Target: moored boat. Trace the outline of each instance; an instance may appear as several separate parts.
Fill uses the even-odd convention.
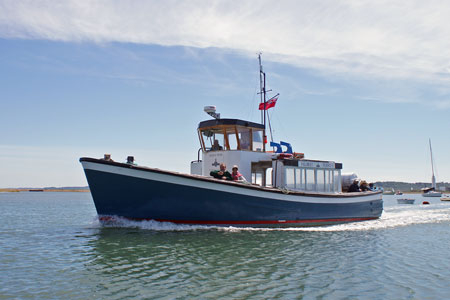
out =
[[[260,123],[237,119],[221,119],[214,106],[207,106],[204,111],[214,118],[199,123],[197,131],[200,143],[199,158],[191,163],[191,174],[185,174],[136,165],[131,158],[125,163],[113,162],[107,154],[103,159],[87,158],[80,158],[100,221],[107,221],[117,216],[133,220],[152,220],[182,224],[194,224],[228,226],[308,226],[330,224],[377,219],[381,216],[383,209],[382,191],[373,191],[346,193],[341,179],[343,164],[332,161],[305,159],[304,154],[293,152],[291,145],[285,142],[270,142],[271,150],[267,149],[266,118]],[[209,175],[221,165],[238,166],[242,177],[250,180],[231,181],[213,178]],[[262,100],[260,106],[264,111],[274,105],[272,101],[274,97],[266,101],[266,90],[263,84],[261,88]],[[265,76],[260,64],[260,76]]]
[[[416,199],[412,199],[402,198],[401,199],[397,199],[397,203],[400,204],[414,204],[415,200]]]
[[[394,189],[390,189],[392,190],[384,190],[383,193],[385,195],[394,195],[395,193]]]
[[[450,201],[450,195],[444,195],[439,199],[442,201]]]
[[[422,196],[425,197],[441,197],[442,195],[442,193],[434,190],[431,188],[427,188],[429,189],[422,189],[423,193]]]
[[[432,173],[432,186],[428,188],[424,188],[422,189],[423,193],[422,196],[425,197],[441,197],[442,195],[442,193],[438,191],[436,191],[437,187],[436,184],[436,180],[434,172],[434,163],[432,149],[431,143],[431,139],[429,139],[430,157],[431,161]]]

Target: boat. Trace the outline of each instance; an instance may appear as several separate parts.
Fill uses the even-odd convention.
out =
[[[86,176],[99,219],[102,223],[121,218],[140,221],[149,220],[179,224],[191,224],[213,226],[240,226],[263,227],[310,226],[334,224],[379,219],[383,210],[382,191],[345,192],[347,186],[343,185],[341,179],[342,163],[328,160],[306,159],[303,153],[294,152],[290,143],[281,141],[277,142],[272,141],[267,146],[266,123],[266,111],[274,97],[266,101],[265,75],[259,56],[260,70],[261,94],[261,124],[246,120],[219,117],[214,106],[205,106],[204,111],[213,118],[201,121],[197,128],[200,147],[197,153],[197,160],[192,161],[190,174],[136,165],[132,156],[128,157],[126,162],[115,162],[108,153],[102,158],[81,157],[80,160]],[[213,178],[210,174],[218,169],[221,164],[239,166],[239,172],[249,180],[231,181]]]
[[[390,190],[386,190],[382,193],[385,195],[394,195],[395,193],[394,189],[393,188]]]
[[[374,186],[370,189],[373,191],[378,191],[384,194],[384,189],[382,187]]]
[[[437,191],[436,190],[436,181],[434,171],[434,167],[433,156],[432,152],[431,139],[429,139],[430,154],[431,158],[432,176],[432,186],[427,188],[423,188],[422,190],[423,192],[422,196],[425,197],[440,197],[442,196],[441,192]]]
[[[425,197],[440,197],[442,196],[441,192],[437,191],[436,191],[432,188],[425,188],[421,190],[423,191],[423,192],[422,196]]]
[[[400,204],[414,204],[415,200],[416,199],[412,199],[402,198],[401,199],[397,199],[397,203]]]
[[[450,195],[444,195],[439,199],[442,201],[450,201]]]
[[[397,191],[396,190],[395,195],[403,195],[403,192],[399,191]]]

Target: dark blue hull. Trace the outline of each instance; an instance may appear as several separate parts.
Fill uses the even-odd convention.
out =
[[[305,201],[286,201],[279,198],[287,197],[282,193],[255,191],[254,186],[250,189],[244,186],[240,188],[237,184],[230,184],[230,191],[226,191],[227,183],[213,183],[209,180],[204,182],[200,179],[194,178],[181,178],[181,183],[166,182],[115,173],[85,168],[85,172],[97,211],[101,219],[107,216],[118,216],[135,220],[152,220],[189,224],[228,225],[310,225],[356,221],[374,219],[379,218],[383,210],[381,196],[359,201],[340,203],[336,197],[325,203],[315,201],[308,202],[307,196]],[[218,190],[210,187],[225,185],[225,189]],[[178,176],[169,174],[164,176]],[[152,172],[149,168],[146,172]]]

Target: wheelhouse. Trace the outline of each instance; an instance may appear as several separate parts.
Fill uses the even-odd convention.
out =
[[[201,122],[198,127],[198,133],[201,146],[203,151],[234,150],[240,150],[262,152],[264,148],[263,145],[263,135],[264,125],[247,121],[236,119],[214,119]]]
[[[278,143],[271,143],[271,148],[275,144],[274,151],[265,151],[263,135],[265,125],[237,119],[213,119],[199,123],[198,132],[202,153],[202,160],[191,161],[191,173],[205,176],[209,176],[210,172],[218,169],[220,163],[225,163],[229,170],[232,165],[238,165],[240,173],[252,184],[268,187],[276,187],[296,191],[335,193],[342,191],[341,180],[341,174],[342,164],[329,161],[305,160],[303,153],[294,153],[289,143],[282,142]],[[288,148],[283,152],[281,146]]]

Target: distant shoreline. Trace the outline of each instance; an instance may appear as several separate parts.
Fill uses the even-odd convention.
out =
[[[0,188],[0,192],[90,192],[89,188],[72,188],[74,189],[68,188],[19,188]]]

